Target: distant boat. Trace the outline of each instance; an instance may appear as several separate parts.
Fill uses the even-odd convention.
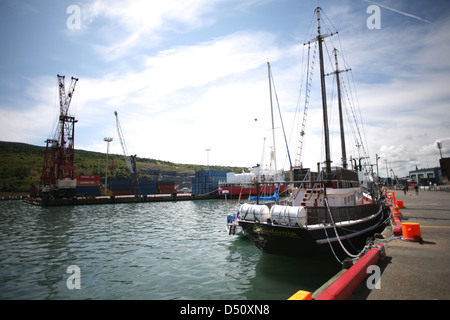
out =
[[[362,253],[367,244],[367,239],[384,229],[386,220],[390,213],[389,208],[385,205],[380,188],[376,180],[362,171],[372,168],[361,165],[362,156],[358,166],[356,159],[352,159],[355,165],[352,169],[348,169],[346,155],[340,96],[339,70],[336,55],[336,73],[341,121],[341,142],[343,163],[342,167],[331,167],[324,64],[322,43],[324,39],[332,35],[321,35],[321,10],[318,6],[315,11],[317,15],[318,35],[310,43],[316,42],[319,52],[325,148],[325,167],[315,173],[309,169],[291,167],[293,174],[292,181],[287,181],[291,186],[291,196],[284,205],[275,200],[267,203],[246,203],[241,205],[233,223],[242,227],[243,233],[255,243],[262,251],[280,254],[300,256],[334,255],[339,261],[345,257],[357,257]],[[265,182],[270,185],[275,186],[276,184]]]
[[[286,183],[278,186],[263,183],[265,182],[284,182],[285,179],[282,171],[276,172],[272,170],[262,169],[259,164],[251,168],[250,168],[250,172],[242,173],[238,174],[234,173],[227,173],[226,180],[219,182],[219,194],[224,194],[231,198],[238,198],[247,199],[251,197],[272,195],[278,187],[279,195],[284,196],[287,194],[288,187]],[[258,190],[255,182],[262,183]]]

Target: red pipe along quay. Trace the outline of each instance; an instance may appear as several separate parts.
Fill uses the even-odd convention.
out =
[[[377,244],[371,247],[356,263],[347,270],[343,270],[336,275],[329,282],[333,281],[322,293],[320,288],[316,291],[314,300],[347,300],[355,290],[368,275],[368,268],[377,264],[379,260],[385,258],[385,245]],[[393,222],[393,230],[394,236],[402,236],[402,224],[400,220],[401,214],[398,210],[397,201],[396,202],[394,192],[391,194],[387,195],[388,203],[390,206]],[[309,292],[300,290],[287,300],[312,300],[314,295]],[[323,287],[327,285],[326,283]]]
[[[376,265],[381,257],[384,257],[385,252],[384,246],[380,245],[379,246],[372,248],[363,256],[350,268],[331,285],[314,300],[346,300],[367,276],[368,275],[367,271],[369,266]]]
[[[348,270],[343,269],[321,287],[314,292],[300,291],[291,296],[288,300],[341,300],[345,299],[358,300],[448,300],[450,296],[450,284],[448,280],[450,273],[448,266],[450,262],[450,228],[448,216],[450,205],[449,193],[445,191],[422,189],[414,194],[402,193],[396,196],[396,202],[392,201],[394,197],[387,203],[391,206],[392,218],[391,229],[385,230],[385,239],[379,241],[383,246],[372,247]],[[379,281],[374,272],[376,267],[380,267]],[[386,250],[389,254],[383,260]],[[403,201],[408,204],[403,207]]]
[[[367,271],[369,267],[377,264],[380,259],[384,258],[385,254],[385,249],[383,245],[375,245],[365,254],[351,267],[347,270],[343,270],[336,275],[331,281],[333,281],[336,277],[338,278],[314,299],[315,300],[347,300],[353,292],[368,275]],[[307,291],[300,290],[287,300],[313,300],[313,295],[313,294]],[[315,294],[322,289],[318,289]]]

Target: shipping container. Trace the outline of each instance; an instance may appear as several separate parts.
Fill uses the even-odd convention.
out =
[[[108,189],[112,191],[131,191],[132,189],[130,185],[126,186],[116,186],[112,185],[114,186],[109,186],[109,188]]]
[[[150,188],[140,187],[136,192],[141,195],[158,194],[158,192],[156,188]]]
[[[227,171],[207,170],[205,171],[197,171],[194,178],[192,178],[192,193],[197,194],[218,194],[219,181],[226,181]]]
[[[128,186],[130,185],[130,181],[128,180],[112,180],[108,181],[109,185],[112,186]]]
[[[100,175],[77,175],[76,174],[75,179],[80,180],[88,180],[93,181],[91,180],[96,180],[100,181]]]
[[[153,180],[138,180],[138,183],[136,187],[136,193],[140,195],[153,195],[158,193],[157,188],[157,181]]]
[[[77,186],[99,186],[100,184],[100,180],[77,180]]]
[[[155,186],[157,185],[157,181],[153,180],[138,180],[138,184],[144,186]]]
[[[168,188],[158,188],[158,194],[171,194],[177,191],[176,190],[174,187],[170,187]]]
[[[77,186],[76,189],[76,194],[82,196],[99,196],[101,195],[99,186]]]
[[[158,180],[157,185],[173,185],[171,186],[175,185],[175,182],[173,181],[169,181],[165,180],[163,181],[159,181]]]
[[[111,195],[117,196],[122,195],[132,195],[132,192],[128,190],[129,191],[125,190],[116,190],[114,191],[112,190],[110,191]]]
[[[158,184],[157,188],[159,194],[171,194],[175,192],[176,192],[175,183],[176,182],[168,181],[159,181]]]

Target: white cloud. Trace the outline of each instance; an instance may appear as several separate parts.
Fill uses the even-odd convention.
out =
[[[147,75],[152,78],[149,88],[156,94],[168,94],[164,90],[176,91],[177,89],[189,87],[194,87],[213,82],[223,77],[248,71],[262,64],[267,56],[275,56],[276,59],[279,55],[274,44],[274,39],[273,35],[260,32],[254,33],[238,33],[194,46],[175,48],[162,52],[158,56],[149,58],[146,63],[147,71]]]
[[[391,168],[400,176],[406,175],[418,165],[419,167],[438,166],[438,155],[435,140],[450,135],[448,116],[448,103],[450,96],[447,86],[449,80],[450,61],[444,57],[450,48],[447,31],[450,24],[447,18],[428,24],[413,24],[404,28],[389,26],[378,31],[372,31],[359,28],[347,29],[345,34],[341,33],[342,46],[355,80],[358,97],[372,159],[375,153],[382,156],[381,161],[387,160]],[[382,175],[387,174],[380,170]]]
[[[161,34],[167,32],[187,33],[192,30],[212,24],[214,20],[209,14],[215,6],[217,1],[193,0],[180,1],[174,0],[158,0],[154,1],[140,0],[127,0],[113,1],[97,0],[85,6],[84,15],[85,24],[88,28],[98,20],[105,19],[109,22],[107,26],[98,28],[102,42],[94,45],[98,52],[108,60],[114,60],[130,54],[130,50],[135,50],[139,47],[154,47],[162,41]]]
[[[241,141],[254,141],[255,137],[249,134],[249,123],[254,122],[254,114],[261,102],[261,96],[266,88],[267,72],[265,67],[266,57],[270,56],[275,60],[281,56],[281,52],[274,43],[276,37],[264,32],[240,32],[192,46],[182,46],[163,51],[152,57],[148,57],[140,71],[107,76],[102,79],[80,79],[79,98],[77,110],[79,120],[78,131],[89,129],[82,123],[97,121],[101,122],[106,126],[114,121],[113,110],[117,110],[124,130],[129,140],[130,152],[143,156],[179,162],[198,162],[198,153],[209,145],[215,151],[211,151],[211,165],[215,155],[218,164],[231,164],[248,163],[247,159],[221,154],[225,150],[237,149],[236,153],[244,154],[246,149],[242,147]],[[256,137],[260,149],[262,137]],[[199,148],[198,143],[205,146]],[[252,161],[259,161],[253,157]]]
[[[24,84],[24,95],[16,98],[12,103],[4,102],[0,106],[1,113],[0,126],[0,134],[1,140],[5,141],[20,142],[33,141],[41,146],[47,138],[52,138],[53,131],[56,129],[57,117],[59,113],[59,101],[56,92],[57,82],[56,78],[43,77],[38,80],[29,78],[22,80]],[[44,134],[39,137],[43,132]]]
[[[101,58],[111,63],[115,70],[107,69],[102,77],[80,76],[73,103],[78,121],[76,128],[76,147],[96,151],[106,150],[103,136],[116,136],[114,110],[118,111],[130,151],[140,156],[185,163],[206,163],[205,147],[211,147],[210,164],[253,165],[261,159],[263,137],[271,138],[263,119],[268,117],[268,95],[266,61],[271,62],[286,131],[290,134],[302,74],[300,69],[302,42],[279,44],[281,35],[261,30],[232,31],[220,30],[215,38],[201,37],[196,40],[183,41],[183,45],[172,45],[170,35],[184,33],[188,36],[213,24],[219,16],[217,3],[246,10],[266,0],[247,2],[250,6],[238,7],[242,2],[206,1],[108,1],[96,0],[82,7],[84,34],[87,46],[94,47]],[[450,62],[445,55],[450,45],[448,30],[450,22],[444,20],[402,28],[392,24],[377,31],[365,29],[365,13],[340,3],[336,11],[327,9],[327,14],[340,29],[340,38],[330,37],[336,45],[342,44],[343,52],[356,80],[356,88],[372,160],[376,153],[386,159],[398,175],[404,175],[416,166],[437,166],[438,152],[435,141],[443,139],[443,154],[449,156],[445,137],[450,137],[450,122],[447,115],[449,96],[447,87]],[[56,78],[40,77],[26,84],[25,95],[17,104],[27,107],[26,115],[2,106],[2,112],[10,121],[2,120],[1,139],[28,141],[41,145],[50,131],[53,119],[43,116],[38,123],[35,114],[49,114],[57,94]],[[305,160],[311,168],[322,158],[322,124],[320,100],[314,91],[307,122],[304,150]],[[340,165],[339,139],[333,138],[333,164]],[[294,157],[298,133],[292,133],[290,156]],[[303,96],[296,120],[300,122],[303,115]],[[112,149],[121,154],[119,141],[115,138]],[[279,154],[284,154],[284,142],[282,138],[277,144],[280,149]]]

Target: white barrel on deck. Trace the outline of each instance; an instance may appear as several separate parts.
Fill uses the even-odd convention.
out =
[[[266,205],[262,205],[250,204],[246,203],[242,205],[241,204],[239,211],[239,213],[240,219],[244,220],[253,221],[265,222],[269,219],[270,215],[270,211],[268,207]]]
[[[305,226],[307,223],[307,214],[305,208],[301,206],[288,206],[274,205],[270,211],[270,217],[273,223],[278,224],[292,226]]]

